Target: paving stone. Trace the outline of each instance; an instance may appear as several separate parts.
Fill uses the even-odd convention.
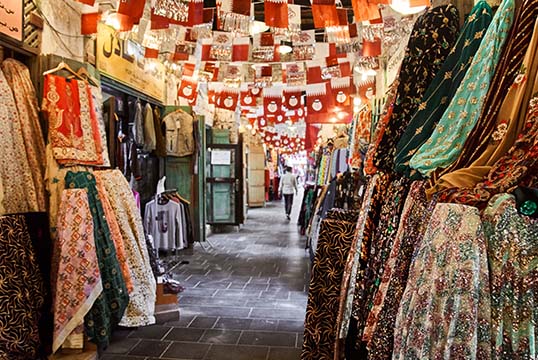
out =
[[[169,332],[171,328],[170,326],[153,325],[151,326],[141,327],[137,330],[132,332],[129,336],[131,338],[152,339],[157,340],[161,339]]]
[[[296,333],[275,332],[255,331],[244,331],[241,336],[239,340],[239,344],[252,345],[280,346],[295,347],[296,343]]]
[[[285,347],[271,347],[269,351],[269,353],[268,360],[296,360],[300,359],[301,351],[301,349]]]
[[[199,342],[205,343],[222,344],[236,344],[241,334],[241,331],[226,329],[210,329],[206,330]]]
[[[209,317],[197,316],[189,325],[189,327],[192,328],[208,329],[212,328],[218,319],[218,317]]]
[[[204,360],[266,360],[268,354],[269,348],[261,346],[249,346],[227,345],[213,345],[206,356]]]
[[[187,360],[194,359],[203,359],[211,346],[210,344],[205,344],[189,342],[173,342],[170,346],[162,356],[162,358],[181,359]]]
[[[130,351],[129,355],[146,356],[150,356],[159,357],[167,349],[171,342],[166,341],[142,340]]]
[[[205,330],[204,329],[186,328],[173,328],[166,337],[166,340],[177,341],[193,342],[197,342],[202,336]]]

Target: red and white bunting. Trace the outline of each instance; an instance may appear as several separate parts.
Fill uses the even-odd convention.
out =
[[[195,104],[197,97],[198,83],[195,79],[191,77],[183,76],[181,80],[180,87],[178,92],[178,96],[187,99],[190,104]]]
[[[232,51],[232,61],[248,61],[249,59],[250,45],[250,38],[248,37],[236,37],[238,38],[234,38],[233,42]]]
[[[351,107],[352,103],[351,102],[351,96],[353,93],[353,83],[351,77],[344,77],[340,78],[331,78],[331,90],[333,98],[333,102],[334,106],[341,107]]]
[[[320,83],[318,84],[310,84],[306,86],[307,112],[307,123],[319,123],[326,122],[327,120],[329,110],[332,106],[332,100],[330,87],[330,83]]]
[[[264,0],[264,8],[265,24],[272,27],[281,28],[288,28],[289,24],[288,13],[288,0]]]
[[[276,118],[279,114],[282,118],[282,87],[276,86],[265,88],[263,90],[264,115],[267,117],[274,117]]]
[[[251,6],[251,0],[222,0],[222,3],[219,9],[224,12],[233,13],[243,15],[250,16]]]
[[[298,87],[286,87],[283,93],[284,101],[283,105],[289,110],[296,110],[303,106],[301,99],[302,97],[302,88]]]
[[[216,107],[232,111],[235,111],[238,104],[240,91],[238,88],[223,87],[218,96]]]

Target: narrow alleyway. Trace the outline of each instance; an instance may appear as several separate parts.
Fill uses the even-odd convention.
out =
[[[282,202],[269,203],[266,208],[249,210],[248,219],[239,231],[210,235],[209,240],[213,247],[206,243],[205,250],[199,245],[195,246],[194,254],[183,259],[191,262],[179,268],[175,276],[186,288],[180,297],[181,320],[130,331],[117,331],[117,339],[108,349],[102,360],[169,359],[243,360],[299,360],[303,334],[303,326],[307,297],[309,260],[304,248],[304,241],[298,233],[296,225],[300,196],[295,199],[291,222],[286,221]]]

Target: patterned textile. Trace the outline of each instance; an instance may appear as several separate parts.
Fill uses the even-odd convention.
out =
[[[339,304],[339,299],[344,268],[349,252],[355,229],[355,223],[336,220],[322,220],[318,246],[313,264],[306,315],[303,347],[301,356],[302,360],[310,359],[315,360],[332,360],[334,355],[334,345],[336,340],[337,330],[335,322]]]
[[[0,138],[2,142],[0,149],[0,177],[2,184],[2,202],[3,214],[9,214],[31,212],[39,211],[40,207],[37,198],[37,194],[35,184],[26,153],[22,128],[23,125],[20,120],[12,90],[9,86],[3,72],[0,71]]]
[[[166,115],[163,119],[166,129],[166,133],[167,155],[172,156],[180,157],[192,155],[194,151],[193,121],[193,117],[189,114],[182,110],[177,110]]]
[[[337,341],[335,345],[335,358],[341,358],[343,351],[343,340],[347,338],[352,309],[353,297],[359,264],[361,258],[362,242],[362,235],[364,231],[366,220],[370,209],[371,201],[379,179],[379,175],[377,174],[371,178],[366,187],[358,218],[356,222],[356,228],[354,237],[350,247],[350,251],[345,265],[340,295],[338,313],[336,321],[337,331]]]
[[[449,4],[428,9],[415,23],[406,51],[399,75],[400,81],[397,98],[393,109],[391,118],[388,123],[383,136],[380,141],[375,158],[376,167],[385,171],[392,171],[396,145],[411,119],[417,110],[427,89],[449,54],[457,39],[459,28],[459,15],[457,9],[454,5]]]
[[[446,167],[456,160],[462,149],[463,144],[479,118],[483,104],[482,100],[487,93],[514,17],[515,5],[513,0],[503,0],[486,32],[475,57],[451,102],[427,142],[423,144],[410,160],[410,166],[425,176],[429,176],[435,169]]]
[[[516,210],[514,196],[506,194],[494,196],[483,214],[484,229],[488,242],[488,250],[491,281],[492,317],[492,346],[493,350],[492,359],[538,359],[538,350],[536,346],[538,331],[536,324],[538,317],[538,307],[536,306],[538,269],[538,247],[535,242],[538,237],[538,220],[521,215]]]
[[[114,212],[122,234],[128,266],[130,270],[133,284],[133,290],[129,295],[129,304],[120,323],[121,326],[134,327],[143,326],[155,323],[156,282],[152,272],[145,237],[142,219],[128,183],[119,170],[108,170],[104,171],[97,171],[95,175],[97,182],[107,190],[104,194],[109,200]]]
[[[514,143],[521,131],[525,123],[529,101],[534,94],[538,94],[538,21],[535,21],[534,34],[520,68],[520,72],[517,78],[505,95],[496,120],[496,131],[489,134],[482,132],[478,136],[489,138],[488,146],[483,149],[482,153],[476,160],[464,167],[443,175],[426,194],[431,194],[446,188],[469,188],[481,181],[498,159],[505,155]],[[480,122],[477,127],[481,126]]]
[[[71,165],[75,164],[84,165],[103,165],[101,138],[99,132],[99,127],[94,108],[91,91],[89,85],[83,81],[79,81],[49,74],[45,76],[42,107],[47,117],[49,124],[49,139],[55,159],[61,164]]]
[[[94,238],[103,287],[103,291],[85,317],[85,332],[89,339],[100,347],[106,347],[109,343],[112,332],[121,319],[129,301],[129,295],[118,262],[114,245],[110,237],[110,232],[96,186],[94,175],[88,172],[75,172],[68,171],[65,180],[66,188],[73,189],[87,189],[88,199],[93,218]]]
[[[0,272],[0,324],[2,324],[2,330],[0,338],[0,359],[19,360],[35,359],[40,342],[38,328],[39,312],[44,300],[44,287],[26,223],[23,215],[0,216]]]
[[[137,146],[142,147],[144,144],[145,137],[144,136],[144,117],[142,104],[140,100],[137,100],[135,104],[134,114],[134,125],[132,128],[133,134],[133,138]]]
[[[123,237],[114,210],[111,205],[108,197],[104,185],[100,180],[97,174],[93,173],[96,177],[96,186],[110,232],[110,236],[114,244],[119,265],[129,294],[133,293],[134,287],[129,265],[128,256],[125,246]]]
[[[491,354],[490,337],[490,291],[486,244],[478,209],[463,205],[438,203],[434,211],[423,239],[416,247],[409,273],[408,282],[401,301],[394,331],[394,348],[393,359],[489,359]]]
[[[351,222],[356,223],[358,219],[359,215],[359,211],[350,210],[346,210],[334,208],[330,210],[328,210],[326,215],[326,219],[337,220],[347,222]]]
[[[377,124],[366,154],[364,162],[364,173],[368,175],[373,175],[377,172],[377,168],[374,163],[380,142],[384,134],[389,121],[391,119],[398,88],[400,83],[398,77],[391,86],[387,95],[387,99],[384,106],[382,113]]]
[[[483,36],[491,21],[494,12],[485,0],[480,0],[473,8],[465,23],[460,35],[456,43],[440,69],[428,88],[407,128],[402,129],[403,133],[396,146],[394,171],[410,176],[409,161],[418,149],[431,135],[438,121],[444,113],[465,75],[482,40]]]
[[[72,189],[63,191],[61,207],[59,211],[57,229],[58,235],[53,256],[53,272],[51,276],[53,288],[54,338],[52,351],[56,352],[62,345],[70,334],[84,322],[84,317],[92,307],[94,302],[103,290],[95,246],[92,214],[88,202],[87,190],[83,189]]]
[[[488,93],[484,100],[483,110],[476,125],[466,141],[460,156],[443,174],[463,167],[467,164],[469,164],[481,156],[489,142],[487,135],[495,131],[496,124],[494,120],[497,118],[502,102],[521,69],[521,65],[533,33],[533,27],[538,16],[538,0],[523,0],[519,6],[520,11],[517,14],[511,29],[509,40],[501,55],[501,59],[498,65]]]
[[[156,144],[155,155],[159,157],[166,157],[167,153],[166,152],[166,141],[165,132],[163,129],[163,125],[161,121],[161,114],[159,108],[155,106],[154,111],[153,117],[156,139]]]
[[[54,158],[50,143],[46,147],[46,168],[45,177],[46,189],[49,195],[48,208],[49,222],[51,237],[53,241],[56,237],[56,230],[58,210],[61,202],[61,198],[63,191],[65,188],[65,176],[68,171],[78,172],[79,171],[90,171],[89,167],[79,166],[68,167],[66,168],[60,166]]]
[[[156,149],[156,132],[154,120],[153,115],[153,109],[149,103],[144,106],[144,138],[145,142],[144,146],[144,150],[150,152]]]
[[[101,139],[101,156],[103,160],[102,166],[106,167],[110,167],[110,160],[108,150],[106,133],[107,125],[103,116],[103,98],[101,88],[94,86],[90,86],[90,89],[92,97],[92,102],[94,110],[98,124],[98,129],[99,135]]]
[[[42,212],[46,211],[44,175],[45,171],[45,144],[39,120],[39,114],[36,93],[30,77],[29,69],[23,64],[13,59],[7,59],[3,61],[1,66],[7,81],[13,92],[14,97],[18,112],[25,152],[27,158],[31,173],[35,190],[37,206],[33,211]]]
[[[385,262],[389,255],[391,250],[395,234],[398,229],[400,214],[406,198],[408,189],[408,179],[402,178],[392,181],[383,197],[383,204],[379,215],[379,219],[374,220],[377,224],[376,232],[371,242],[370,252],[361,286],[361,291],[356,299],[355,306],[355,312],[357,315],[357,331],[356,349],[363,347],[362,341],[363,333],[369,313],[373,305],[373,301],[382,277]]]
[[[508,153],[496,162],[487,175],[474,188],[452,189],[447,190],[439,194],[440,201],[458,203],[477,206],[481,208],[485,206],[491,197],[496,194],[506,192],[511,192],[521,182],[526,178],[538,175],[538,96],[530,100],[527,116],[527,120],[520,135]]]
[[[424,183],[420,181],[414,181],[411,186],[402,213],[394,244],[385,267],[381,281],[373,303],[373,307],[368,317],[362,340],[367,342],[368,356],[372,359],[388,359],[392,356],[394,328],[399,305],[406,285],[413,253],[416,244],[420,242],[424,234],[435,205],[435,200],[427,203],[424,190]]]

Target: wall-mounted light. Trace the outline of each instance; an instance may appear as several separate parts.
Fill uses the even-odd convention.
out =
[[[250,34],[253,35],[261,33],[266,31],[270,29],[269,28],[264,22],[260,21],[252,21],[250,25]]]

